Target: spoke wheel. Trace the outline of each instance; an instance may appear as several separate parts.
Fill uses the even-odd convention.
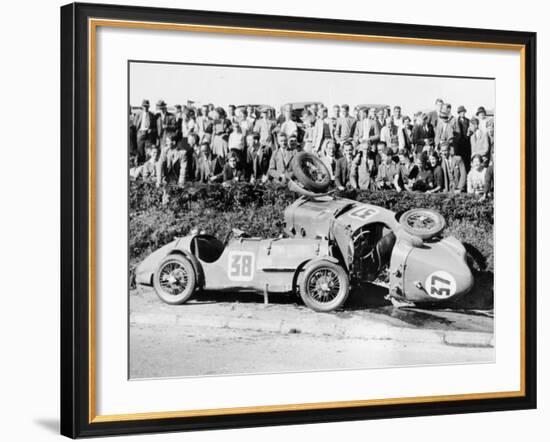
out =
[[[314,155],[306,152],[300,152],[294,157],[292,167],[293,173],[298,182],[307,190],[314,192],[325,192],[328,188],[330,184],[330,173],[328,169],[321,159]]]
[[[348,296],[349,290],[349,280],[346,271],[340,266],[328,261],[321,261],[306,268],[305,273],[300,283],[300,294],[305,304],[314,310],[324,312],[332,311],[342,306]]]
[[[399,221],[404,230],[411,234],[419,237],[423,239],[428,239],[441,233],[445,227],[445,221],[441,214],[431,209],[413,209],[404,213],[401,217]]]
[[[188,259],[180,255],[169,255],[160,263],[158,268],[154,275],[153,282],[154,288],[158,296],[165,302],[169,304],[181,304],[188,300],[194,292],[196,284],[196,274],[192,264]]]

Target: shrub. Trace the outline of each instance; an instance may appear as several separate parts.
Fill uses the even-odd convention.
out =
[[[219,184],[193,185],[182,189],[177,187],[159,188],[148,182],[130,182],[130,258],[133,265],[147,254],[178,236],[185,236],[194,226],[223,238],[234,227],[244,230],[252,236],[275,237],[283,233],[283,210],[296,199],[296,195],[284,187],[271,184],[238,184],[227,188]],[[463,242],[476,257],[478,271],[493,272],[493,201],[481,201],[471,195],[425,194],[388,191],[346,191],[338,193],[341,196],[384,207],[399,213],[417,207],[431,208],[440,212],[448,222],[446,233],[454,235]]]

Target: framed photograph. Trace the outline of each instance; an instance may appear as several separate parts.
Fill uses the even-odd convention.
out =
[[[536,34],[523,32],[71,3],[61,8],[61,433],[71,438],[108,435],[291,424],[536,408]]]

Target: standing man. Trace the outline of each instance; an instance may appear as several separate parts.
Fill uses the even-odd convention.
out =
[[[156,140],[155,127],[155,117],[153,113],[149,111],[150,104],[148,99],[143,99],[141,106],[141,112],[137,113],[135,117],[134,124],[137,132],[136,136],[137,144],[137,161],[138,165],[144,163],[146,155],[145,149],[147,144],[154,144]]]
[[[256,121],[254,129],[259,135],[259,141],[260,145],[264,146],[273,147],[273,134],[276,124],[275,120],[269,118],[269,108],[262,108],[260,119]]]
[[[236,112],[235,114],[236,108],[236,106],[232,104],[230,104],[229,106],[228,104],[227,115],[227,119],[230,120],[231,124],[235,123],[237,121]]]
[[[403,127],[403,122],[402,111],[401,106],[397,105],[393,107],[393,116],[392,114],[393,120],[393,124],[399,128]]]
[[[199,142],[202,142],[205,134],[206,130],[210,123],[208,116],[208,105],[203,105],[200,109],[200,115],[196,119],[196,127],[197,133],[199,137]]]
[[[268,173],[271,155],[272,153],[271,146],[262,145],[260,141],[260,135],[257,133],[252,133],[247,136],[247,146],[246,177],[252,184],[258,181],[265,182],[268,178]]]
[[[427,114],[428,118],[428,122],[435,128],[437,125],[439,121],[439,115],[441,111],[444,104],[444,103],[443,99],[439,98],[435,100],[435,105],[434,109]]]
[[[375,108],[369,108],[367,118],[363,122],[363,128],[362,130],[363,136],[362,140],[367,142],[369,146],[375,145],[380,139],[380,131],[382,127],[376,118],[375,113]]]
[[[346,142],[351,140],[355,127],[356,122],[354,118],[349,115],[349,105],[343,104],[341,108],[340,115],[336,120],[336,125],[334,135],[336,142],[341,145]]]
[[[444,191],[447,192],[460,193],[466,190],[467,175],[466,168],[462,159],[459,155],[455,155],[455,151],[453,146],[443,142],[440,149],[441,155],[441,167],[443,172],[444,182]]]
[[[280,128],[281,132],[285,133],[288,139],[292,135],[298,133],[298,127],[296,123],[292,118],[292,109],[291,105],[286,105],[283,112],[284,120]]]
[[[346,141],[343,145],[343,157],[337,160],[336,165],[335,176],[334,178],[336,187],[340,190],[344,190],[351,185],[350,180],[350,175],[352,167],[353,161],[353,147],[350,141]]]
[[[356,122],[353,134],[353,142],[356,147],[362,142],[364,133],[363,133],[365,125],[365,121],[367,117],[367,110],[364,108],[359,108],[357,112],[358,112],[358,119]]]
[[[167,111],[167,105],[163,100],[159,100],[156,105],[160,112],[157,118],[157,133],[158,143],[161,145],[165,145],[166,136],[170,135],[171,137],[176,135],[177,131],[176,117],[171,113]]]
[[[484,107],[480,106],[476,112],[476,116],[479,121],[479,128],[482,132],[486,133],[489,137],[492,149],[494,142],[494,118],[487,117],[487,113]]]
[[[454,135],[454,131],[452,121],[450,120],[451,116],[446,105],[444,105],[440,113],[440,118],[435,129],[435,148],[440,150],[440,146],[444,143],[449,144],[453,142]]]
[[[429,121],[429,116],[423,112],[419,118],[419,124],[415,125],[413,129],[413,143],[415,147],[415,153],[418,154],[422,153],[425,145],[433,146],[435,135],[434,127]]]
[[[469,168],[471,155],[471,147],[468,132],[470,121],[466,116],[466,111],[465,107],[461,105],[457,110],[458,114],[458,118],[456,120],[454,144],[456,154],[462,158],[464,162],[467,169]]]
[[[333,140],[333,135],[332,128],[330,122],[328,118],[328,111],[326,107],[321,107],[318,111],[317,117],[318,117],[315,123],[313,133],[313,152],[319,156],[323,155],[324,145],[328,140]]]
[[[471,150],[472,158],[476,155],[480,156],[484,161],[488,161],[490,156],[491,146],[490,137],[486,131],[481,130],[479,121],[476,117],[472,117],[470,121],[470,125],[469,132],[471,134],[470,139]]]
[[[402,116],[402,126],[398,128],[398,138],[399,150],[405,150],[408,154],[412,150],[413,140],[413,127],[410,120],[410,117],[406,116]]]
[[[380,132],[380,141],[385,142],[390,149],[392,153],[397,153],[399,145],[399,141],[398,128],[394,123],[392,117],[387,117],[385,123]]]
[[[269,177],[278,182],[284,185],[288,180],[287,174],[292,170],[291,164],[293,157],[294,159],[295,152],[289,149],[287,135],[281,131],[278,135],[277,141],[279,146],[273,153],[271,157],[268,172]]]

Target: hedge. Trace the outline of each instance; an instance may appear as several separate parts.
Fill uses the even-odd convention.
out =
[[[222,238],[235,226],[254,236],[275,237],[283,233],[283,210],[298,197],[285,187],[269,184],[238,184],[228,187],[217,184],[198,185],[186,187],[157,188],[152,183],[140,181],[130,183],[130,255],[132,264],[147,254],[178,236],[184,236],[194,227],[213,233]],[[445,218],[448,225],[445,234],[453,234],[463,241],[476,259],[478,270],[493,272],[493,203],[489,200],[483,202],[471,195],[427,194],[386,191],[344,191],[338,195],[376,205],[398,212],[417,207],[437,209]]]

